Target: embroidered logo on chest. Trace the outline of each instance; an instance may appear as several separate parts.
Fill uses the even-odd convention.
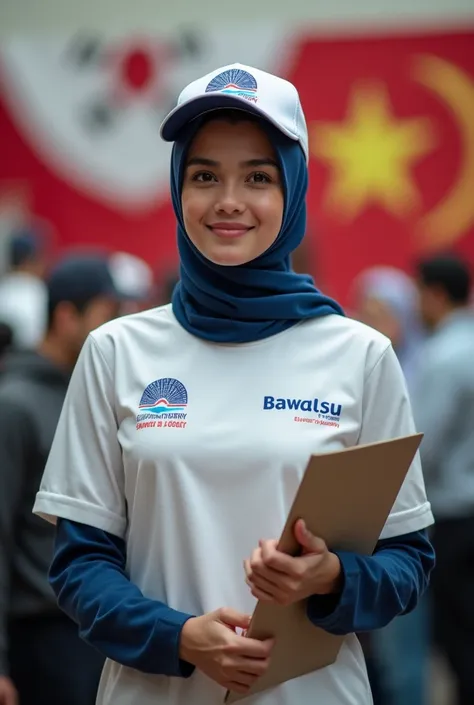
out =
[[[186,388],[179,380],[172,378],[163,378],[153,382],[147,386],[140,400],[136,426],[137,430],[149,428],[185,428],[187,423],[187,416],[188,396]]]
[[[320,400],[319,398],[309,399],[285,398],[270,396],[264,396],[263,401],[263,411],[295,411],[304,412],[305,415],[294,415],[293,420],[298,423],[307,423],[328,426],[339,427],[342,411],[342,405],[331,401]]]

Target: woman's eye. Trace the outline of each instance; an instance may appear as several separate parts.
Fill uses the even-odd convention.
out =
[[[248,181],[255,184],[264,184],[271,183],[272,179],[271,180],[270,176],[265,173],[261,172],[255,172],[249,176]]]
[[[213,181],[215,178],[213,174],[209,172],[197,172],[192,176],[192,180],[198,182],[205,183]]]

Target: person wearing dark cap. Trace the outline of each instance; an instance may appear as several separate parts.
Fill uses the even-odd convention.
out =
[[[457,691],[456,705],[472,705],[474,701],[474,613],[473,608],[474,578],[474,365],[472,360],[474,347],[474,316],[470,306],[471,274],[467,263],[453,255],[440,255],[420,262],[417,267],[417,276],[421,299],[421,312],[431,335],[423,349],[423,357],[413,395],[414,412],[419,430],[425,434],[421,448],[426,487],[436,521],[433,533],[433,541],[437,556],[437,565],[432,577],[432,591],[434,626],[438,645],[447,658],[454,672]]]
[[[32,504],[40,482],[72,371],[84,341],[89,332],[117,315],[119,298],[106,260],[99,256],[86,255],[65,257],[52,271],[48,281],[48,324],[46,334],[37,351],[17,351],[6,357],[0,381],[0,705],[25,705],[93,705],[103,662],[102,656],[78,637],[75,625],[59,610],[47,576],[53,550],[54,529],[32,514]]]

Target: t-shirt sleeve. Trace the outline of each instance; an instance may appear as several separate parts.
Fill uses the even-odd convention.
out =
[[[124,492],[124,475],[121,448],[117,437],[118,425],[114,407],[114,391],[113,376],[108,363],[93,336],[89,335],[84,345],[72,375],[51,449],[33,511],[54,524],[58,517],[86,524],[106,531],[121,538],[125,536],[127,520]]]
[[[417,432],[414,421],[405,380],[399,363],[392,346],[389,345],[369,373],[365,383],[363,395],[363,416],[359,444],[371,443],[411,435]],[[417,453],[388,518],[380,538],[385,539],[418,531],[432,525],[433,519],[430,505],[427,500],[419,453]]]

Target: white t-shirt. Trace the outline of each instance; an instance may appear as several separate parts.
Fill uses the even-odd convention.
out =
[[[402,373],[388,339],[360,323],[335,315],[309,320],[275,336],[248,344],[213,344],[190,335],[178,324],[169,305],[121,318],[94,331],[87,340],[73,375],[34,511],[53,521],[58,516],[94,526],[126,539],[129,577],[146,595],[179,610],[198,615],[226,605],[250,614],[256,603],[244,581],[242,562],[263,538],[279,537],[310,454],[410,434],[415,431]],[[247,699],[248,705],[366,705],[372,702],[363,656],[356,636],[348,636],[336,664]],[[221,705],[225,691],[197,670],[189,679],[147,675],[108,661],[104,670],[97,702],[101,705]],[[433,521],[417,456],[384,529],[383,538],[427,528]]]

